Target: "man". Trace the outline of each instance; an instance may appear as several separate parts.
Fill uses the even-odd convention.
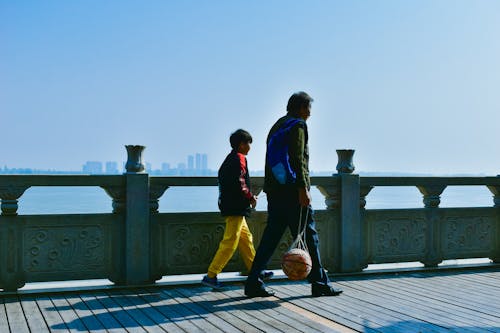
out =
[[[273,291],[266,290],[264,282],[259,275],[264,271],[284,232],[289,227],[293,237],[297,237],[299,225],[299,217],[307,218],[306,235],[306,243],[312,259],[312,268],[307,280],[312,284],[311,291],[313,296],[335,296],[340,294],[343,290],[331,286],[329,279],[321,264],[319,249],[319,240],[315,226],[311,205],[309,167],[308,135],[306,121],[310,116],[312,99],[306,92],[299,92],[292,95],[289,99],[287,107],[287,115],[279,119],[272,127],[267,138],[268,149],[266,153],[266,160],[264,190],[267,194],[268,206],[268,221],[260,243],[250,272],[245,285],[245,294],[249,297],[266,297],[275,295]],[[282,131],[287,124],[294,124],[286,137],[288,141],[289,166],[294,175],[294,182],[283,182],[276,178],[269,161],[269,141],[277,131]]]

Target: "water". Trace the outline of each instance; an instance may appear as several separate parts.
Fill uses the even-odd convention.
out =
[[[112,200],[100,187],[30,187],[19,200],[18,214],[52,214],[75,213],[110,213],[112,209]],[[216,187],[174,187],[168,189],[160,199],[159,212],[218,212],[217,201],[218,191]],[[367,197],[366,209],[415,208],[423,208],[422,196],[416,187],[375,187]],[[449,186],[442,194],[440,207],[484,207],[493,206],[492,193],[484,186]],[[325,208],[324,196],[314,187],[311,191],[313,208],[317,210]],[[267,203],[265,193],[260,193],[257,210],[266,210]]]

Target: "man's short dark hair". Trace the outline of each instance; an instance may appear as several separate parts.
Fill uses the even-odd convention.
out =
[[[302,91],[294,93],[290,98],[289,98],[287,106],[287,112],[291,113],[292,114],[297,114],[303,106],[308,106],[313,100],[311,96],[310,96],[306,93]]]
[[[230,143],[232,148],[237,150],[240,144],[241,143],[252,143],[252,137],[249,132],[246,131],[242,129],[239,129],[230,135]]]

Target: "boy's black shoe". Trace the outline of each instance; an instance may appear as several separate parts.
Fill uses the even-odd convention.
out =
[[[313,297],[328,296],[335,296],[340,295],[343,291],[342,289],[336,288],[333,287],[327,284],[313,283],[312,283],[311,287],[312,295]]]
[[[274,275],[275,274],[271,271],[265,271],[258,276],[264,281],[270,280]]]
[[[205,275],[200,283],[206,286],[210,287],[214,290],[219,291],[223,289],[224,288],[223,284],[218,281],[217,277],[211,278],[207,276],[209,275]]]

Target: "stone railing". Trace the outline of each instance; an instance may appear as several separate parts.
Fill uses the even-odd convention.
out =
[[[224,229],[224,221],[218,212],[158,213],[159,199],[169,187],[184,186],[217,186],[216,177],[149,177],[143,170],[141,158],[142,146],[128,146],[127,172],[122,175],[0,175],[1,214],[0,219],[0,288],[7,291],[16,290],[28,282],[92,279],[108,279],[117,284],[136,285],[153,283],[165,275],[204,273],[216,250]],[[352,158],[353,151],[339,151],[338,173],[328,177],[313,177],[311,181],[325,197],[326,208],[315,212],[320,241],[323,265],[331,272],[355,272],[363,270],[368,264],[419,261],[428,266],[434,266],[446,259],[475,258],[490,258],[495,262],[500,262],[500,177],[361,177],[353,173]],[[99,186],[112,198],[113,213],[105,214],[17,215],[18,200],[28,188],[33,186]],[[423,195],[423,209],[364,209],[369,191],[378,186],[416,186]],[[486,186],[493,194],[492,206],[477,208],[439,208],[440,196],[446,187],[457,185]],[[257,247],[265,226],[266,212],[255,211],[249,221]],[[280,255],[288,248],[290,236],[287,232],[270,262],[270,268],[280,268]],[[227,267],[226,271],[237,271],[245,269],[236,254]],[[253,192],[258,194],[262,190],[263,177],[254,177],[252,181]]]

